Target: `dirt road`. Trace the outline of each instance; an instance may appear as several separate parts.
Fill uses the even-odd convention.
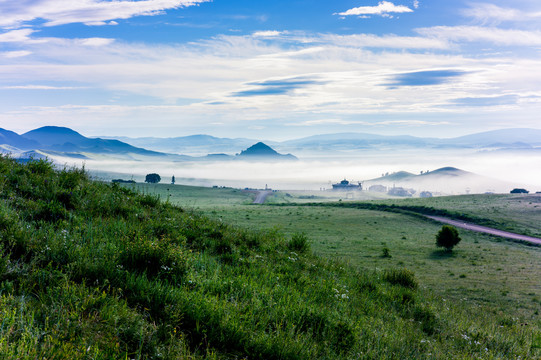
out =
[[[247,193],[251,193],[255,194],[255,198],[253,202],[253,204],[264,204],[265,201],[268,196],[272,194],[272,190],[243,190],[243,192]]]
[[[263,204],[268,196],[273,193],[272,192],[271,190],[262,190],[256,192],[256,196],[253,202],[253,204]]]
[[[496,229],[482,226],[449,219],[447,218],[426,215],[426,217],[434,220],[440,222],[455,226],[461,228],[473,231],[485,233],[511,239],[523,241],[538,245],[541,245],[541,239],[524,235],[517,234]]]

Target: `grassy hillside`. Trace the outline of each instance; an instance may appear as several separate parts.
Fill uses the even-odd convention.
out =
[[[84,172],[77,169],[54,171],[47,162],[37,161],[22,165],[3,157],[0,161],[0,359],[179,359],[183,358],[238,359],[303,359],[378,358],[397,359],[535,358],[540,356],[541,339],[538,324],[523,324],[505,314],[495,313],[479,314],[479,310],[466,302],[450,303],[429,295],[411,272],[401,267],[384,271],[366,271],[311,255],[306,237],[297,233],[287,237],[275,231],[254,232],[230,226],[171,205],[152,195],[140,195],[128,189],[90,181]]]

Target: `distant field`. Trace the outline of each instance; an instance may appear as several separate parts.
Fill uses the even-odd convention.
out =
[[[479,195],[468,195],[426,198],[414,198],[384,201],[381,203],[403,205],[422,205],[439,209],[445,209],[450,211],[459,212],[479,218],[488,218],[499,224],[502,229],[527,235],[541,237],[541,194],[530,194],[526,195],[520,194],[488,195],[481,194]]]
[[[135,189],[144,193],[154,194],[159,196],[164,201],[168,201],[182,206],[186,208],[195,209],[206,209],[210,207],[221,206],[228,206],[246,205],[251,204],[254,198],[254,194],[243,192],[242,190],[231,188],[216,188],[189,186],[182,185],[160,184],[146,184],[138,183],[123,185],[126,187]]]
[[[485,311],[508,312],[531,321],[539,321],[538,310],[541,306],[541,248],[524,245],[491,236],[460,230],[462,241],[450,256],[435,248],[435,236],[441,226],[430,221],[402,214],[342,207],[316,206],[272,206],[277,203],[325,202],[337,201],[342,197],[326,192],[278,192],[269,199],[269,205],[250,205],[254,196],[234,189],[218,189],[163,185],[137,185],[147,192],[160,194],[165,199],[169,187],[170,202],[194,209],[214,218],[221,218],[223,222],[251,229],[276,229],[288,235],[303,232],[310,238],[312,250],[319,255],[330,258],[340,258],[360,268],[378,271],[388,268],[405,267],[414,271],[422,286],[445,299],[471,302],[481,305]],[[492,219],[504,225],[506,229],[532,234],[540,234],[539,196],[483,195],[460,196],[420,199],[381,199],[374,203],[405,205],[420,205]],[[391,258],[382,257],[384,247],[389,249]]]

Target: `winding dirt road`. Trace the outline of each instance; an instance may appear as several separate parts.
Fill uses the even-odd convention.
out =
[[[272,190],[261,190],[263,191],[258,191],[256,192],[256,196],[253,202],[253,204],[264,204],[265,201],[267,197],[271,194],[272,194]]]
[[[265,203],[267,197],[272,194],[272,190],[243,190],[243,192],[247,193],[251,193],[255,194],[255,198],[253,202],[251,203],[256,204],[264,204],[264,201]]]
[[[493,235],[510,239],[523,241],[538,245],[541,245],[541,239],[524,235],[517,234],[496,229],[473,224],[467,223],[464,222],[436,216],[431,216],[425,215],[426,217],[436,221],[448,224],[457,227],[473,231],[485,233]]]

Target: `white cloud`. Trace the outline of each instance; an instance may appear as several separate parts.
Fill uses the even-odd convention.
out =
[[[430,37],[435,37],[446,41],[463,42],[486,42],[499,45],[508,46],[541,46],[541,31],[510,30],[493,27],[465,26],[437,26],[428,28],[421,28],[414,30],[419,34]]]
[[[148,119],[156,119],[151,126],[172,131],[195,132],[214,127],[216,123],[227,124],[228,129],[246,129],[248,125],[261,126],[272,124],[298,123],[304,126],[361,126],[366,119],[381,125],[397,126],[428,125],[419,122],[432,115],[437,126],[440,114],[460,114],[453,123],[473,114],[452,103],[453,99],[501,96],[503,90],[521,97],[525,94],[538,94],[541,81],[541,60],[534,58],[526,61],[507,55],[469,56],[452,43],[467,41],[462,34],[473,33],[479,38],[482,28],[462,29],[422,28],[419,36],[403,37],[395,35],[379,36],[363,34],[347,35],[287,33],[267,38],[255,36],[220,36],[210,40],[181,45],[146,45],[103,40],[50,39],[45,43],[25,43],[21,50],[33,52],[25,60],[3,59],[0,74],[5,83],[28,91],[28,96],[39,96],[30,90],[54,90],[57,84],[96,89],[117,103],[96,100],[80,92],[84,104],[95,100],[94,106],[77,106],[76,100],[61,106],[22,108],[10,112],[4,108],[0,113],[0,122],[12,123],[33,121],[62,123],[66,125],[92,123],[98,128],[148,126]],[[465,73],[460,82],[411,89],[398,86],[390,90],[387,84],[397,74],[430,71],[435,69],[460,69]],[[276,96],[266,92],[257,96],[232,96],[255,83],[268,84],[271,79],[278,86],[281,79],[316,79],[292,90],[290,96]],[[541,105],[536,101],[513,106],[515,116],[527,118],[526,114]],[[369,118],[384,116],[397,118],[373,121]],[[419,113],[426,117],[410,120]],[[323,121],[317,119],[336,119]]]
[[[409,7],[402,5],[395,5],[393,2],[383,1],[379,2],[377,6],[363,6],[350,9],[344,12],[339,13],[337,14],[343,16],[360,15],[387,15],[390,13],[403,13],[414,12]]]
[[[469,8],[462,10],[462,14],[467,17],[470,17],[484,24],[497,24],[503,22],[518,22],[536,20],[541,18],[541,11],[524,11],[513,8],[502,7],[489,3],[474,3]]]
[[[82,45],[94,47],[103,46],[109,45],[114,42],[114,39],[102,38],[88,38],[84,39],[80,39],[79,41]]]
[[[71,90],[82,89],[82,87],[62,87],[56,86],[36,85],[21,85],[17,86],[4,86],[0,88],[3,89],[8,89],[27,90]]]
[[[20,0],[16,1],[0,1],[0,27],[9,28],[17,27],[36,19],[44,19],[46,27],[74,23],[82,23],[96,25],[105,25],[108,21],[118,19],[127,19],[135,16],[159,14],[166,10],[196,5],[210,0],[152,0],[134,1],[120,0],[116,1],[88,0],[75,1],[69,0]]]
[[[24,50],[20,50],[22,51],[9,51],[0,53],[3,57],[10,58],[18,58],[30,55],[32,52]]]
[[[278,36],[282,34],[282,32],[278,31],[256,31],[258,32],[254,32],[253,35],[255,37],[274,37]]]
[[[329,34],[321,35],[321,39],[329,43],[341,46],[362,47],[393,49],[448,49],[450,46],[446,40],[433,37],[409,36],[387,35],[380,36],[369,34],[337,35]]]
[[[25,42],[30,40],[30,35],[35,31],[31,29],[17,29],[19,30],[14,30],[10,31],[0,34],[0,43],[17,42]]]
[[[417,9],[418,9],[420,4],[419,0],[414,0],[413,5],[414,8]]]

